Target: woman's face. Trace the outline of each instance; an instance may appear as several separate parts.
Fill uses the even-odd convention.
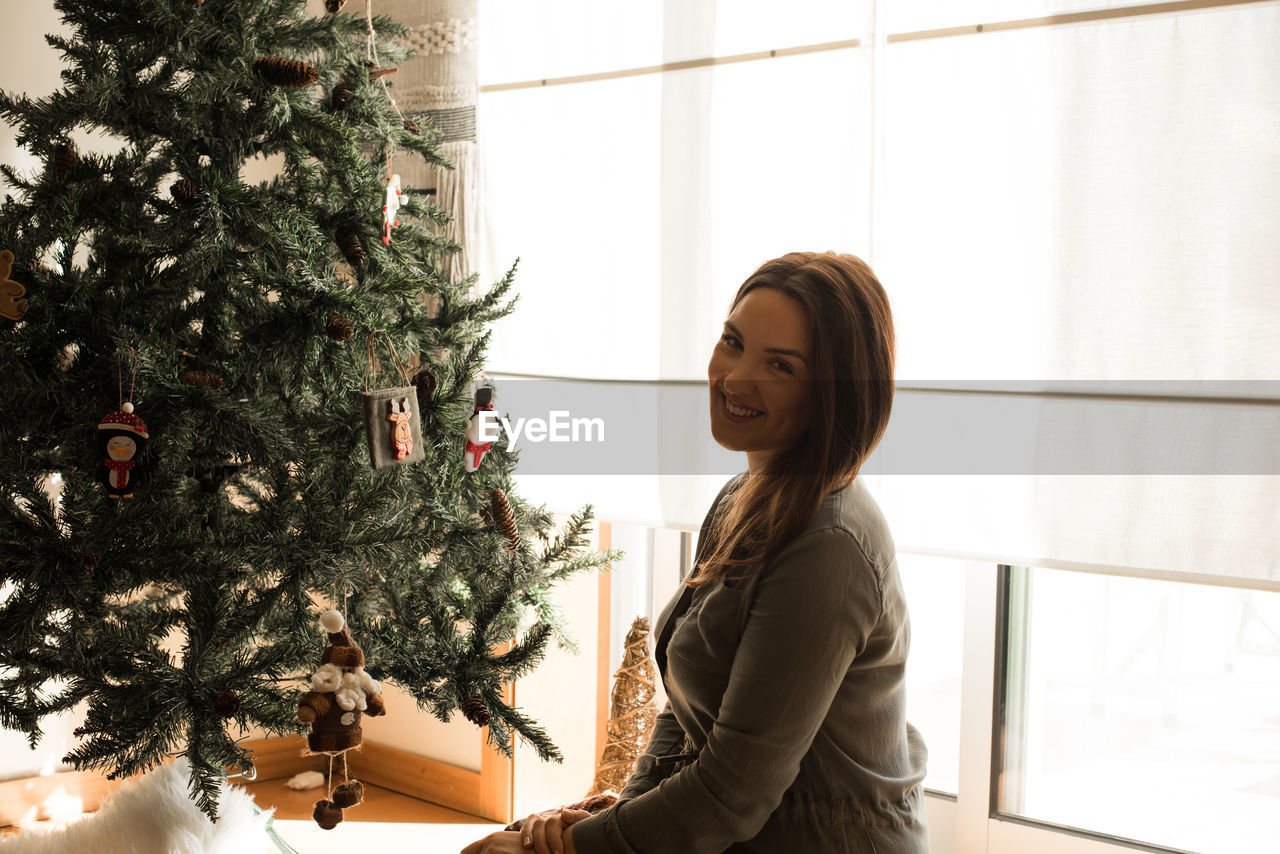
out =
[[[708,366],[712,434],[718,444],[730,450],[747,452],[750,470],[756,470],[766,458],[791,448],[806,432],[812,420],[812,341],[805,307],[792,297],[768,287],[758,287],[748,292],[727,318]],[[755,414],[737,415],[746,409]]]

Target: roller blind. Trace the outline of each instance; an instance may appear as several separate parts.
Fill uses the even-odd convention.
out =
[[[531,495],[567,509],[591,501],[602,516],[696,528],[713,493],[746,457],[718,453],[698,416],[708,359],[735,288],[762,260],[796,249],[849,251],[870,261],[890,295],[898,334],[898,396],[886,441],[864,470],[903,550],[1280,588],[1280,141],[1280,3],[896,2],[798,5],[781,14],[776,4],[689,2],[614,9],[596,4],[482,3],[480,125],[485,144],[485,261],[493,277],[520,256],[517,312],[496,326],[489,368],[512,415],[545,415],[559,401],[585,415],[595,406],[628,445],[551,461],[549,446],[525,446],[520,471]],[[605,383],[545,383],[543,376]]]

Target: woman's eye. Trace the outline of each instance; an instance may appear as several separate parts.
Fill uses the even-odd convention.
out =
[[[733,336],[727,333],[722,335],[720,341],[732,347],[738,344],[737,339]]]
[[[774,364],[778,365],[780,369],[784,371],[789,374],[793,374],[794,372],[789,363],[782,360],[775,360]]]

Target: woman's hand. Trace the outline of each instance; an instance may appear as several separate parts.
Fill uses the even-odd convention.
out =
[[[574,823],[591,815],[587,810],[563,809],[530,815],[522,824],[520,833],[523,849],[532,849],[535,854],[564,854],[568,849],[563,838],[566,829]]]
[[[521,845],[521,834],[513,831],[498,831],[470,844],[461,850],[461,854],[527,854],[527,850]]]

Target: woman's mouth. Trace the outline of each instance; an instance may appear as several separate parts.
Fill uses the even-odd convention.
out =
[[[731,402],[727,396],[722,394],[722,398],[724,403],[723,408],[725,413],[732,421],[741,423],[763,414],[763,412],[747,408]]]

